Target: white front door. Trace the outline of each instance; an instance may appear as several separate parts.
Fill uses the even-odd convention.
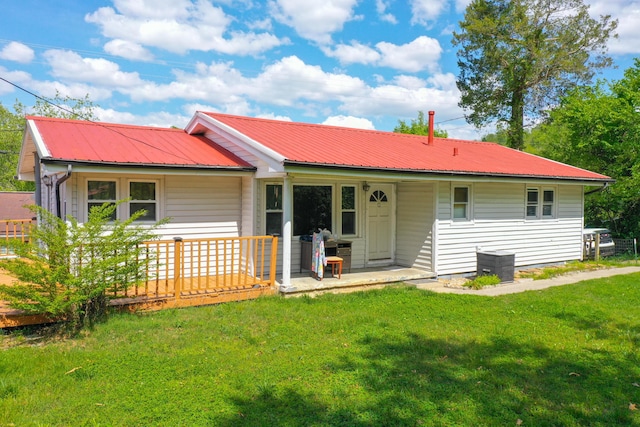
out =
[[[393,189],[392,185],[386,184],[373,184],[370,190],[367,194],[368,240],[368,257],[369,261],[388,259],[392,258],[392,239],[393,201],[392,197],[393,193]]]

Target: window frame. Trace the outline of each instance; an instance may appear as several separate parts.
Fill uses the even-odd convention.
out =
[[[525,220],[552,220],[557,219],[557,188],[549,186],[526,186],[525,193]],[[537,199],[535,203],[530,202],[529,198],[529,194],[535,192]],[[529,215],[529,208],[535,205],[535,215]],[[550,202],[544,199],[549,192],[552,196],[552,200]],[[545,214],[545,207],[550,207],[550,214]]]
[[[263,188],[264,202],[264,227],[263,227],[265,235],[273,235],[282,236],[282,233],[284,214],[283,198],[284,184],[275,182],[266,182]],[[280,208],[270,209],[267,204],[268,202],[268,187],[272,186],[279,187],[280,191]],[[280,230],[276,233],[269,233],[269,229],[268,218],[269,214],[280,214]]]
[[[119,199],[120,183],[119,179],[100,177],[101,178],[87,177],[85,181],[84,189],[85,193],[84,202],[84,207],[86,215],[87,221],[91,209],[90,204],[97,205],[101,205],[105,203],[111,203],[115,204]],[[90,199],[89,190],[89,182],[109,182],[115,184],[115,199]],[[119,207],[114,211],[115,218],[112,218],[112,221],[121,218]]]
[[[135,221],[137,223],[150,223],[157,222],[161,216],[160,209],[161,204],[160,201],[160,180],[156,179],[148,179],[136,178],[134,179],[127,179],[126,191],[127,191],[127,208],[126,214],[127,218],[131,218],[131,205],[137,203],[151,203],[155,204],[155,219],[147,219],[142,217]],[[131,193],[131,183],[153,183],[155,188],[154,187],[155,199],[153,200],[133,200]]]
[[[341,184],[340,186],[339,213],[336,219],[339,219],[339,228],[341,232],[341,236],[358,236],[358,186],[355,184]],[[345,187],[353,188],[353,208],[351,209],[344,207],[343,203],[343,199],[344,195],[343,191]],[[353,213],[353,233],[345,233],[344,226],[344,222],[343,217],[344,213]]]
[[[457,222],[470,222],[472,219],[472,186],[469,184],[452,184],[451,191],[451,217],[452,221]],[[466,195],[467,193],[466,201],[456,201],[455,197],[456,195],[456,189],[466,189]],[[462,204],[465,208],[465,217],[456,217],[456,205],[460,205]]]

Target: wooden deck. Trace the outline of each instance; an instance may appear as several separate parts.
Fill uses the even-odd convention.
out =
[[[254,299],[263,296],[277,294],[276,285],[260,285],[251,280],[246,281],[244,273],[232,277],[228,275],[224,277],[209,276],[192,279],[182,279],[182,285],[187,288],[176,297],[174,290],[176,284],[174,279],[167,280],[164,284],[156,288],[156,283],[147,284],[131,289],[128,295],[123,294],[113,297],[110,303],[115,308],[133,312],[141,310],[145,311],[206,305]],[[26,315],[21,311],[13,309],[4,301],[0,301],[0,328],[7,328],[55,322],[55,319],[37,315]],[[15,279],[0,269],[0,284],[11,284]],[[211,284],[220,283],[226,283],[227,285],[208,287],[198,287],[198,281],[202,282],[206,278]],[[144,292],[145,288],[154,290],[150,292]]]
[[[168,308],[196,306],[246,300],[277,293],[275,270],[277,249],[277,237],[269,236],[253,236],[246,237],[158,241],[145,243],[147,254],[153,254],[153,260],[147,272],[147,281],[138,286],[134,286],[124,291],[108,294],[113,307],[128,311],[145,310],[158,310]],[[6,302],[0,300],[0,328],[13,327],[54,322],[56,320],[40,316],[31,316],[10,308]],[[11,285],[17,280],[0,269],[0,283]]]

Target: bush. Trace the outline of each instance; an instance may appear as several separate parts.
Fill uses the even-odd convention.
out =
[[[164,220],[151,225],[135,225],[134,221],[146,212],[140,210],[125,221],[111,221],[112,215],[123,200],[115,204],[105,204],[90,210],[87,222],[81,224],[72,217],[63,220],[44,209],[36,206],[30,207],[38,216],[38,225],[32,229],[30,243],[9,243],[20,258],[0,264],[19,280],[12,285],[0,285],[0,297],[8,301],[10,306],[30,314],[38,314],[68,322],[77,329],[91,323],[106,315],[109,301],[107,292],[117,292],[145,281],[147,268],[153,257],[148,257],[140,243],[158,238],[153,231],[169,220]]]

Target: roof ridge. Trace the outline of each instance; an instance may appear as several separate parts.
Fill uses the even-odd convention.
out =
[[[96,121],[80,119],[74,119],[54,117],[43,116],[27,115],[25,120],[44,121],[59,122],[63,123],[92,125],[97,126],[119,128],[130,128],[166,131],[179,131],[184,132],[184,129],[168,127],[145,125],[128,124]]]
[[[221,113],[201,111],[204,114],[214,118],[217,117],[224,117],[242,120],[254,121],[273,122],[280,124],[292,126],[309,127],[320,128],[324,129],[329,128],[354,132],[374,133],[387,135],[390,134],[396,135],[399,137],[416,138],[423,137],[427,137],[427,135],[408,134],[385,130],[357,128],[353,127],[316,123],[311,123],[295,121],[282,120],[256,117],[252,117],[236,115]],[[484,141],[466,140],[451,138],[434,137],[435,140],[470,142],[482,142]]]

